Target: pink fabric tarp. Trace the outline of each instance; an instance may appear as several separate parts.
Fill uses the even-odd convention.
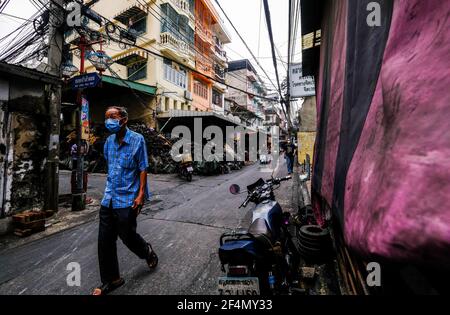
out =
[[[446,1],[395,0],[391,28],[380,76],[376,90],[358,147],[351,163],[347,178],[345,201],[345,237],[349,246],[363,253],[401,260],[428,262],[450,262],[450,4]]]

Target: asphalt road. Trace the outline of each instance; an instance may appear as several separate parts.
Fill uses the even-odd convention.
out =
[[[246,209],[238,209],[239,204],[243,201],[244,195],[234,196],[229,193],[229,187],[233,182],[244,186],[255,181],[260,177],[267,178],[271,173],[264,172],[259,165],[253,165],[226,175],[210,177],[194,177],[193,182],[188,183],[174,176],[149,176],[150,184],[154,197],[151,203],[145,207],[138,223],[138,232],[147,240],[151,242],[160,259],[158,268],[153,272],[149,271],[145,263],[132,253],[118,240],[118,253],[121,271],[127,283],[114,294],[216,294],[217,277],[221,275],[220,265],[217,253],[220,234],[228,230],[249,226],[251,213],[250,206]],[[99,285],[99,274],[97,256],[98,219],[93,221],[16,248],[0,250],[0,294],[89,294],[94,286]],[[105,176],[89,176],[89,194],[97,199],[103,193]],[[81,269],[81,286],[68,286],[66,280],[71,270],[67,271],[67,265],[72,262],[78,263]],[[63,192],[69,188],[69,177],[67,173],[61,180],[61,188]],[[287,175],[282,158],[275,175],[280,176]],[[289,203],[285,195],[283,203]],[[279,189],[281,194],[287,190]]]

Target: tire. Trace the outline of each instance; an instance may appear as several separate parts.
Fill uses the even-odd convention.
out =
[[[299,242],[300,246],[302,246],[315,249],[320,249],[325,247],[325,244],[320,242],[309,240],[301,238],[299,238]]]
[[[301,255],[306,261],[315,262],[321,262],[327,260],[331,255],[333,249],[330,235],[328,229],[323,229],[319,226],[315,225],[305,225],[300,228],[298,236],[299,244],[299,251]]]
[[[301,234],[298,237],[300,243],[306,244],[311,247],[322,248],[326,247],[330,245],[331,245],[331,240],[330,238],[314,239],[316,238],[307,237]]]
[[[186,177],[187,181],[190,182],[192,181],[192,173],[188,173]]]
[[[316,225],[305,225],[300,228],[300,235],[305,236],[303,237],[315,240],[320,240],[327,239],[330,237],[328,229],[322,229],[320,226]]]

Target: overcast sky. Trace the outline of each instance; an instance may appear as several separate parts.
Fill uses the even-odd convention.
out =
[[[259,61],[262,66],[266,71],[271,79],[276,85],[275,72],[271,55],[271,49],[265,19],[264,10],[262,6],[262,0],[219,0],[219,2],[237,29]],[[275,44],[279,51],[282,60],[287,61],[288,23],[288,0],[269,0],[269,4],[271,12],[273,34]],[[241,41],[224,17],[225,25],[232,37],[232,43],[228,45],[227,51],[231,60],[242,59],[242,57],[250,59],[260,75],[264,78],[264,73],[258,68],[256,63],[251,59],[251,55]],[[286,75],[285,64],[278,62],[278,69],[281,81]],[[293,61],[299,61],[300,42],[301,33],[299,29],[296,50],[296,55]],[[268,87],[273,88],[269,82]]]
[[[276,84],[275,73],[271,56],[271,52],[264,12],[262,5],[262,0],[219,0],[221,5],[253,52],[259,59],[260,63],[264,68],[274,83]],[[272,24],[275,43],[283,60],[287,61],[288,21],[288,0],[269,0],[269,5],[271,10]],[[223,16],[225,25],[229,32],[232,38],[232,43],[228,45],[227,51],[231,60],[235,60],[245,58],[251,59],[251,56],[230,25]],[[30,0],[11,0],[4,12],[24,18],[29,18],[36,10]],[[0,17],[0,37],[2,37],[19,26],[24,21],[1,14]],[[294,61],[299,61],[300,57],[300,31],[299,29]],[[286,75],[286,71],[282,62],[278,62],[278,68],[281,81]],[[259,69],[254,61],[252,62],[263,79],[266,75]],[[265,78],[268,87],[273,89],[273,86]],[[211,0],[214,4],[216,0]],[[220,9],[217,8],[220,14]]]

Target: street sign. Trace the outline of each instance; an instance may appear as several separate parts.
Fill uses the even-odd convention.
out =
[[[314,77],[311,76],[303,77],[302,70],[302,65],[300,62],[295,64],[291,64],[290,69],[290,93],[292,98],[297,98],[311,96],[315,96],[315,86]]]
[[[75,89],[80,89],[91,88],[95,87],[99,84],[101,80],[100,76],[96,73],[89,73],[77,76],[72,79],[72,88]]]

